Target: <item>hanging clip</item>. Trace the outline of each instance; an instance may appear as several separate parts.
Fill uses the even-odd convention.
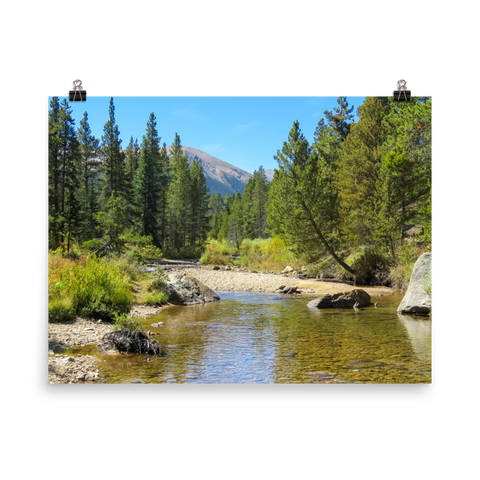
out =
[[[86,99],[86,91],[84,90],[83,89],[81,80],[76,79],[73,83],[73,86],[74,90],[70,91],[69,92],[69,97],[70,101],[85,101]]]
[[[393,96],[395,101],[409,101],[411,97],[411,92],[410,90],[406,90],[406,83],[408,83],[404,80],[400,80],[397,82],[398,90],[394,91],[394,95]]]

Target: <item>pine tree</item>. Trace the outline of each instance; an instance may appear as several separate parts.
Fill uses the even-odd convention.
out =
[[[124,243],[123,237],[128,227],[129,223],[128,214],[129,210],[124,198],[115,194],[113,191],[112,195],[104,207],[103,211],[100,211],[96,216],[96,220],[99,224],[102,231],[105,243],[101,250],[103,249],[120,251]]]
[[[132,136],[127,147],[125,151],[125,197],[127,204],[132,205],[134,197],[134,186],[133,184],[136,172],[138,168],[138,160],[135,155],[134,150],[134,145],[133,136]]]
[[[189,190],[190,198],[190,244],[193,246],[202,246],[206,239],[207,235],[209,219],[208,218],[208,189],[206,185],[206,179],[202,169],[201,163],[197,160],[193,160],[190,169],[190,186]]]
[[[276,159],[278,163],[270,188],[269,211],[268,223],[274,226],[274,232],[284,240],[286,244],[307,257],[311,261],[317,259],[327,251],[336,262],[351,274],[355,274],[354,270],[343,261],[332,248],[329,233],[329,213],[323,202],[319,200],[319,194],[322,190],[324,181],[316,152],[312,151],[307,141],[300,130],[298,121],[295,121],[288,137],[288,142],[284,142],[282,150],[277,152]]]
[[[151,236],[155,245],[160,246],[158,231],[158,203],[162,186],[161,179],[163,174],[162,170],[161,157],[159,149],[160,138],[156,129],[156,121],[154,113],[151,113],[147,125],[147,129],[146,136],[143,137],[142,146],[140,154],[139,165],[134,178],[134,201],[136,217],[138,224],[140,234],[146,236]]]
[[[125,184],[125,161],[124,154],[121,149],[121,142],[119,130],[115,120],[115,109],[112,96],[110,101],[109,110],[109,118],[104,127],[104,134],[102,137],[102,150],[104,158],[102,165],[103,182],[102,195],[102,199],[105,204],[110,199],[113,192],[115,191],[117,195],[124,195]]]
[[[171,250],[178,251],[187,245],[187,241],[190,228],[190,215],[189,217],[190,208],[188,187],[190,183],[189,164],[187,155],[183,153],[180,138],[176,133],[172,147],[169,161],[170,181],[168,193],[169,243]]]
[[[322,118],[316,127],[315,138],[312,148],[318,158],[318,163],[319,173],[323,178],[322,184],[323,186],[322,191],[318,193],[321,197],[321,201],[325,204],[324,209],[328,212],[329,218],[329,225],[328,229],[331,233],[338,227],[339,221],[339,203],[338,170],[339,164],[342,153],[342,138],[336,130],[328,125],[327,126]]]
[[[252,209],[254,217],[254,238],[266,238],[269,236],[266,230],[268,228],[267,221],[268,184],[268,181],[263,166],[260,166],[258,171],[254,173],[255,183],[253,191],[253,209]]]
[[[98,156],[99,142],[92,134],[88,121],[88,113],[84,112],[83,118],[80,122],[77,135],[80,146],[80,166],[81,190],[82,204],[84,212],[82,231],[81,237],[85,240],[89,240],[95,237],[98,224],[95,219],[95,215],[98,211],[98,198],[99,194],[98,187],[98,173],[99,163]]]
[[[164,248],[165,246],[168,234],[168,225],[167,221],[168,217],[168,189],[170,180],[169,165],[169,158],[167,154],[166,144],[164,142],[160,154],[161,173],[160,182],[161,186],[158,204],[159,239],[161,247]]]
[[[72,112],[66,99],[64,99],[61,104],[59,112],[59,128],[60,166],[61,170],[60,183],[60,215],[59,220],[61,227],[61,234],[62,240],[67,242],[67,250],[69,250],[72,239],[77,239],[81,229],[82,211],[80,197],[80,148],[75,129],[75,123],[71,115]]]
[[[387,131],[383,122],[387,109],[378,98],[368,96],[362,107],[360,121],[353,125],[350,133],[343,144],[343,154],[341,158],[338,176],[338,183],[340,191],[341,210],[340,214],[343,220],[343,228],[347,235],[350,247],[370,243],[374,229],[376,210],[375,204],[376,198],[376,184],[378,179]]]
[[[221,194],[218,191],[215,196],[212,194],[210,195],[209,200],[208,209],[210,217],[210,230],[208,234],[208,238],[217,239],[219,234],[222,223],[220,219],[222,213],[225,207]]]
[[[253,194],[256,182],[255,176],[254,176],[248,180],[246,185],[242,194],[242,209],[244,213],[243,218],[242,228],[245,238],[250,239],[254,239],[255,237],[256,224],[253,209],[253,205],[254,201]]]
[[[326,110],[324,113],[330,127],[339,135],[342,140],[346,139],[350,131],[351,125],[351,121],[353,118],[353,113],[354,107],[348,108],[348,103],[346,99],[348,97],[338,97],[337,102],[339,106],[334,108],[334,112]]]
[[[228,238],[228,234],[230,230],[231,226],[231,217],[228,213],[227,210],[224,210],[220,213],[218,221],[219,227],[219,231],[217,236],[217,240],[221,241]]]
[[[60,106],[58,97],[53,97],[50,103],[50,107],[48,119],[48,137],[49,159],[49,246],[54,249],[59,245],[60,239],[59,225],[60,207],[60,178],[61,174],[60,163],[60,138],[59,131],[60,127],[59,122]]]
[[[395,250],[399,243],[405,236],[406,230],[416,224],[423,223],[428,233],[431,223],[431,100],[412,99],[407,103],[392,104],[384,122],[388,127],[389,134],[385,144],[386,151],[382,158],[378,179],[376,185],[376,198],[375,239],[381,245],[388,248],[395,260]]]
[[[243,224],[243,220],[242,197],[240,193],[237,193],[234,198],[230,206],[230,219],[230,229],[227,236],[227,239],[234,242],[238,250],[242,241],[244,237],[242,226]]]

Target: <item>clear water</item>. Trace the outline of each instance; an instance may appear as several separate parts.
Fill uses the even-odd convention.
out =
[[[139,355],[102,355],[96,348],[70,349],[69,352],[97,354],[101,360],[99,364],[100,382],[113,383],[431,383],[431,321],[427,318],[398,315],[396,309],[401,300],[401,295],[373,297],[372,301],[380,303],[379,307],[370,306],[358,310],[350,309],[317,310],[306,308],[309,298],[294,298],[282,295],[251,293],[218,292],[221,298],[219,302],[196,306],[167,308],[159,315],[145,320],[144,329],[162,333],[154,339],[168,348],[168,355],[163,357]],[[163,321],[165,326],[153,328],[149,324]]]

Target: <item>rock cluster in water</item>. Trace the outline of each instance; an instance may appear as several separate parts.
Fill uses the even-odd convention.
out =
[[[174,276],[165,288],[165,292],[169,295],[169,302],[178,305],[185,305],[206,303],[220,300],[220,297],[211,289],[195,278],[186,274]]]
[[[306,305],[310,308],[352,308],[355,306],[364,306],[370,304],[370,296],[363,289],[354,289],[354,290],[332,294],[334,295],[328,294],[313,300]]]

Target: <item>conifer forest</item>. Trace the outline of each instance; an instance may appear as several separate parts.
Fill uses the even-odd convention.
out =
[[[198,258],[222,264],[237,254],[259,253],[275,258],[297,260],[315,272],[367,281],[375,277],[380,283],[395,283],[395,269],[411,270],[408,266],[420,251],[431,249],[431,99],[422,97],[406,102],[396,102],[391,98],[368,97],[357,108],[358,121],[354,121],[354,110],[345,97],[339,97],[335,108],[319,119],[312,143],[305,138],[298,122],[293,119],[290,132],[285,132],[285,141],[273,155],[277,163],[272,180],[268,181],[262,166],[249,178],[242,193],[222,195],[208,190],[201,162],[197,160],[190,162],[182,150],[180,136],[176,134],[168,155],[166,142],[161,142],[154,112],[146,121],[145,134],[141,140],[130,137],[125,147],[115,117],[115,106],[112,98],[101,138],[93,137],[87,110],[77,126],[74,122],[68,100],[52,97],[49,110],[49,246],[53,250],[60,248],[68,252],[76,249],[101,255],[121,251],[124,245],[150,245],[151,252],[169,258]]]

